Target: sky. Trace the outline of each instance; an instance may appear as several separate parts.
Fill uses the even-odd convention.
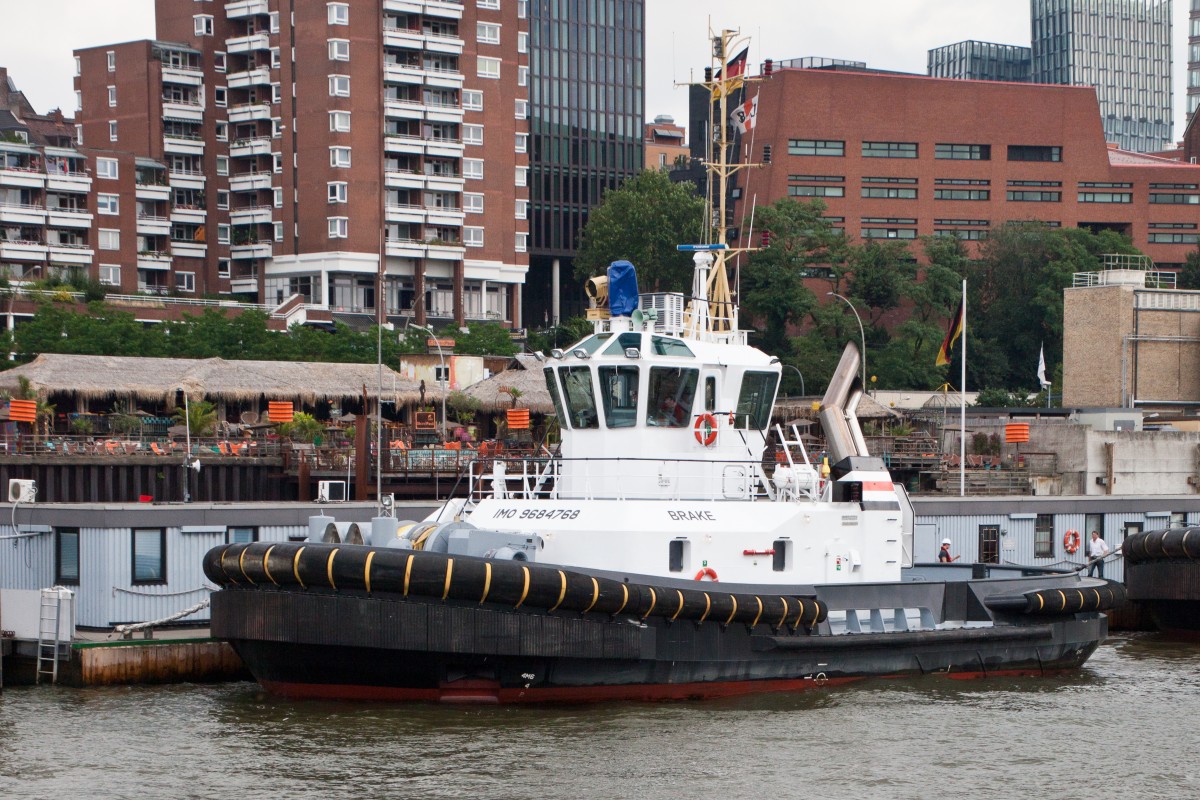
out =
[[[665,113],[686,125],[687,90],[674,84],[698,79],[709,62],[709,27],[737,29],[751,40],[749,62],[754,66],[766,58],[780,60],[811,55],[862,61],[875,68],[924,73],[928,48],[969,39],[1029,46],[1029,0],[740,0],[646,0],[646,121]],[[153,0],[3,0],[3,23],[0,27],[0,62],[40,113],[57,106],[71,114],[74,107],[72,50],[78,48],[154,37]],[[1173,0],[1176,137],[1182,133],[1185,83],[1188,0]]]

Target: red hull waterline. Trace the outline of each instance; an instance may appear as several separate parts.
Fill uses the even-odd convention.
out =
[[[866,680],[867,676],[828,678],[816,676],[799,679],[755,681],[731,681],[677,684],[644,684],[538,688],[502,687],[492,681],[461,681],[435,688],[412,688],[381,686],[300,683],[264,680],[259,682],[270,693],[293,699],[303,699],[491,705],[585,703],[620,701],[661,701],[702,700],[762,693],[793,692],[848,684]],[[1066,673],[1074,670],[1011,669],[1007,670],[937,673],[953,680],[969,680],[1000,677],[1039,677]],[[884,675],[869,678],[900,679],[911,675]]]

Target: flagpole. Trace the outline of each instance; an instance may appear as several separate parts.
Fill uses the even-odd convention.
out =
[[[962,335],[960,390],[960,497],[965,496],[965,442],[966,438],[965,417],[966,401],[965,403],[966,381],[967,333],[966,282],[965,277],[962,282],[962,319],[961,323]]]

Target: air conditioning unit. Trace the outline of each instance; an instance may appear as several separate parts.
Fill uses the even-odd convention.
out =
[[[347,481],[318,481],[317,503],[347,502]]]
[[[36,481],[29,479],[10,479],[8,487],[8,501],[12,503],[25,503],[34,501],[37,493]]]

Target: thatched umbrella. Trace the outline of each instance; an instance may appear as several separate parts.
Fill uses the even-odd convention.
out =
[[[516,403],[517,407],[529,408],[533,413],[554,414],[554,408],[540,364],[533,356],[522,354],[515,357],[507,369],[464,389],[465,393],[481,402],[481,412],[496,413],[513,407],[512,397],[506,390],[510,388],[517,388],[521,394]]]

